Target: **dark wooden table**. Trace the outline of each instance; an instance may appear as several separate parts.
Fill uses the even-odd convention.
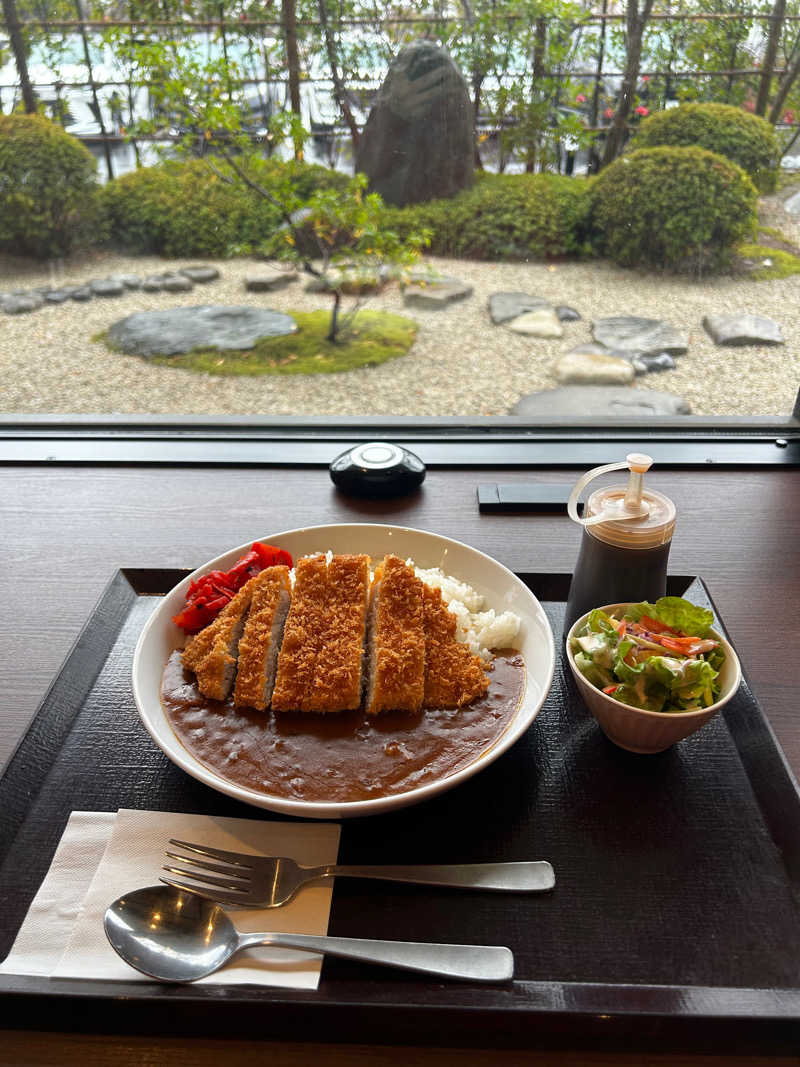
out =
[[[388,522],[417,527],[464,540],[515,570],[570,572],[576,557],[581,532],[564,515],[480,515],[475,499],[479,481],[575,481],[578,471],[432,470],[420,494],[392,503],[357,502],[338,495],[322,469],[11,466],[0,468],[0,587],[4,592],[3,653],[0,659],[0,762],[6,761],[110,577],[120,567],[193,567],[233,545],[284,529],[335,522]],[[757,696],[796,775],[800,774],[800,721],[795,670],[800,647],[800,473],[789,469],[710,470],[653,472],[648,484],[672,497],[678,508],[678,522],[670,558],[670,571],[705,578]],[[371,1048],[361,1046],[287,1045],[51,1034],[6,1031],[0,1046],[0,1062],[7,1064],[79,1064],[87,1059],[112,1064],[248,1064],[269,1054],[274,1063],[375,1063],[546,1064],[712,1064],[800,1063],[800,1058],[767,1059],[707,1055],[634,1054],[471,1051]]]

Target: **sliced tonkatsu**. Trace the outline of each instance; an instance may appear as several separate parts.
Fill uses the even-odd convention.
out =
[[[335,712],[359,707],[362,693],[367,601],[369,585],[369,557],[362,555],[339,555],[332,558],[329,565],[324,555],[299,560],[296,569],[296,579],[279,659],[272,708],[277,711]]]
[[[238,663],[233,697],[236,706],[247,706],[263,711],[269,707],[274,685],[277,661],[290,601],[289,567],[285,566],[274,566],[264,570],[252,581],[254,586],[248,615],[238,647]]]
[[[306,690],[312,683],[318,636],[322,627],[327,596],[327,563],[324,555],[301,558],[296,563],[294,588],[278,660],[275,684],[271,704],[274,711],[301,710]]]
[[[190,640],[183,652],[182,658],[183,666],[195,672],[199,691],[212,700],[224,700],[228,697],[235,678],[239,642],[243,631],[253,592],[259,576],[249,581],[231,600],[212,623]]]
[[[425,630],[425,671],[424,706],[428,708],[452,708],[464,706],[487,691],[489,684],[483,661],[471,652],[466,645],[456,640],[456,616],[448,610],[440,591],[425,585],[423,591]]]
[[[364,672],[367,611],[370,578],[369,571],[369,557],[365,555],[336,555],[330,561],[327,574],[327,601],[322,639],[316,659],[312,684],[305,694],[302,710],[320,712],[349,710],[358,708],[362,701]]]
[[[416,577],[413,569],[396,556],[389,554],[376,570],[371,591],[368,628],[369,638],[369,664],[365,706],[367,714],[375,715],[384,710],[400,710],[415,713],[422,709],[425,691],[425,635],[422,581]]]

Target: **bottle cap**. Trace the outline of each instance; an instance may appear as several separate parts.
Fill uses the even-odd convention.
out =
[[[595,468],[582,477],[574,487],[568,503],[568,513],[572,519],[587,528],[592,535],[609,544],[624,548],[638,549],[655,548],[670,541],[674,530],[676,511],[674,504],[667,496],[643,487],[644,474],[653,463],[651,457],[637,453],[630,453],[623,462]],[[581,493],[588,484],[601,474],[624,469],[630,470],[627,486],[613,486],[597,490],[588,498],[583,519],[577,514],[577,504]]]

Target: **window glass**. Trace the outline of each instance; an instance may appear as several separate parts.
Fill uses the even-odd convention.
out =
[[[467,0],[379,4],[366,0],[114,0],[5,0],[0,43],[0,353],[3,414],[523,416],[533,424],[543,419],[790,416],[800,378],[800,0],[739,4],[726,0],[657,3],[652,0]]]

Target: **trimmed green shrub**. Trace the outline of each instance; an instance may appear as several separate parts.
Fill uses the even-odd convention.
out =
[[[548,174],[482,175],[474,187],[451,198],[401,208],[387,207],[387,223],[403,238],[409,234],[427,229],[432,235],[428,251],[434,254],[484,260],[538,260],[587,254],[590,250],[588,182],[584,179]]]
[[[591,187],[592,212],[600,249],[621,265],[658,267],[670,270],[700,272],[722,268],[729,263],[734,244],[753,234],[756,223],[757,193],[750,179],[739,166],[705,149],[682,147],[662,147],[635,151],[616,160],[595,179]]]
[[[173,161],[131,172],[107,184],[102,192],[114,244],[139,252],[155,253],[173,257],[219,257],[250,252],[258,248],[282,221],[278,209],[235,178],[228,184],[225,163],[214,164],[223,178],[199,159],[186,162]],[[255,159],[248,162],[249,173],[265,188],[288,174],[299,196],[307,197],[317,188],[344,187],[348,180],[346,176],[319,166],[300,163]]]
[[[781,152],[773,128],[765,119],[733,106],[716,103],[692,103],[653,114],[643,120],[631,146],[633,150],[663,146],[701,147],[716,153],[736,163],[748,173],[761,193],[773,192],[776,188]]]
[[[12,114],[0,117],[0,248],[18,254],[27,254],[42,258],[68,254],[73,248],[96,240],[102,229],[96,178],[96,162],[88,150],[59,126],[39,115]]]

